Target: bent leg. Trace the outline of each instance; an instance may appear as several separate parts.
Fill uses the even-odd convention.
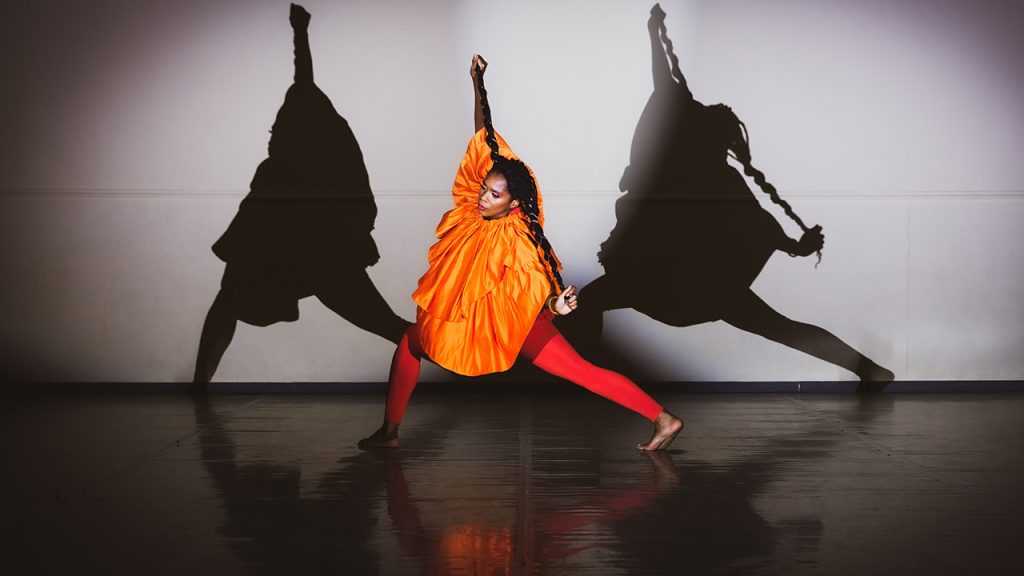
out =
[[[384,421],[381,427],[370,436],[359,441],[357,446],[361,449],[384,448],[397,448],[399,444],[398,439],[398,428],[403,418],[413,391],[417,383],[423,353],[419,343],[419,333],[416,325],[411,325],[400,340],[393,357],[389,377]]]
[[[795,321],[784,316],[772,308],[749,289],[735,299],[722,316],[723,320],[738,328],[767,338],[839,366],[854,373],[863,380],[892,380],[892,373],[869,359],[831,333],[817,326]]]
[[[422,351],[419,344],[419,333],[417,328],[414,324],[408,328],[400,341],[393,357],[389,376],[385,416],[386,420],[395,424],[400,424],[404,416],[409,401],[417,383],[421,365]]]
[[[194,375],[192,384],[189,388],[189,392],[198,393],[205,391],[235,333],[237,322],[236,316],[227,296],[221,289],[217,295],[207,314],[201,334]]]
[[[358,270],[340,279],[332,282],[316,292],[316,296],[330,309],[356,326],[398,344],[411,323],[396,315],[374,285],[365,270]]]

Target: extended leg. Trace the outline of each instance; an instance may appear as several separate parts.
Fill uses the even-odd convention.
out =
[[[640,414],[655,424],[655,432],[649,442],[638,446],[642,450],[666,449],[683,427],[683,422],[668,412],[634,383],[623,375],[595,366],[581,357],[544,316],[536,321],[521,352],[541,369],[572,382]]]
[[[893,378],[892,372],[878,365],[829,332],[819,327],[795,321],[784,316],[773,309],[751,291],[747,290],[744,294],[737,298],[723,316],[723,320],[736,327],[783,344],[844,368],[856,374],[863,382],[890,382]]]
[[[188,391],[192,393],[204,393],[235,333],[237,319],[226,295],[221,290],[217,295],[207,314],[202,331],[199,346],[193,381]]]

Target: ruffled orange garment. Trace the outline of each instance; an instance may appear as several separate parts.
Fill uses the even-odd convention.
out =
[[[454,208],[444,214],[436,230],[437,241],[428,252],[429,267],[412,296],[418,306],[417,321],[423,351],[437,364],[454,372],[471,376],[507,370],[511,367],[552,289],[548,273],[549,265],[542,262],[542,252],[533,244],[525,217],[517,208],[506,217],[485,220],[477,209],[480,186],[493,165],[484,129],[475,134],[459,167],[453,187]],[[496,134],[500,155],[517,159],[500,135]],[[538,189],[539,220],[543,225],[543,203]]]

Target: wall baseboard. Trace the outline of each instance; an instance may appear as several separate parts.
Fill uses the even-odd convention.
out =
[[[647,391],[658,393],[854,393],[858,385],[856,381],[806,381],[802,382],[648,382],[639,384]],[[7,382],[0,390],[9,394],[185,394],[188,384],[177,382]],[[208,393],[215,394],[383,394],[387,388],[385,382],[214,382],[209,385]],[[895,382],[886,387],[884,393],[963,393],[1024,392],[1024,380],[919,380]],[[512,383],[506,382],[423,382],[417,386],[417,393],[485,392],[492,393],[558,393],[574,390],[568,383],[546,382]]]

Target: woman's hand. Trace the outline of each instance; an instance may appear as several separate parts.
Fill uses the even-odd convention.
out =
[[[578,307],[576,289],[577,287],[570,285],[558,296],[554,306],[555,311],[558,315],[563,316],[569,314]]]
[[[822,227],[818,225],[806,231],[796,244],[796,249],[792,254],[800,256],[808,256],[822,249],[824,242],[824,237],[822,233]]]
[[[486,69],[488,64],[479,54],[475,54],[472,59],[471,63],[470,74],[475,84],[478,80],[478,78]]]

